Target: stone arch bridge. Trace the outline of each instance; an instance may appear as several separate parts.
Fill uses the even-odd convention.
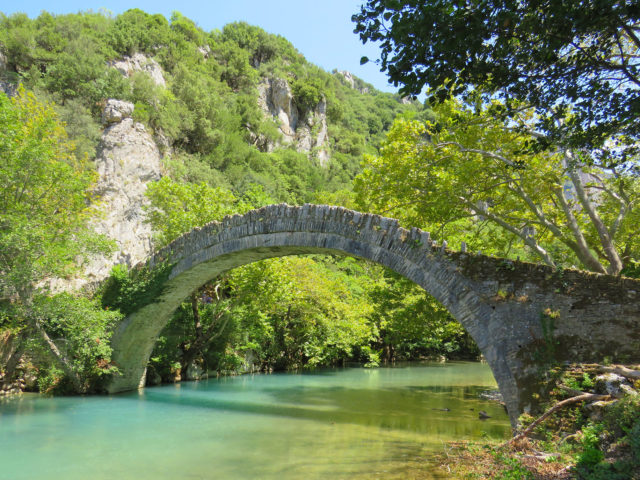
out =
[[[561,361],[596,361],[608,356],[614,361],[640,361],[640,281],[571,270],[557,270],[544,266],[449,250],[432,242],[429,233],[413,228],[409,230],[400,227],[396,220],[335,207],[306,204],[298,208],[283,204],[268,206],[197,228],[179,238],[152,256],[146,264],[151,268],[164,261],[171,265],[171,271],[157,299],[129,315],[118,327],[112,340],[113,358],[123,374],[112,380],[108,390],[113,393],[144,387],[147,363],[157,338],[178,305],[196,289],[225,271],[266,258],[309,253],[347,254],[373,261],[391,269],[418,284],[443,304],[474,338],[491,368],[504,398],[512,423],[535,402],[545,366]]]

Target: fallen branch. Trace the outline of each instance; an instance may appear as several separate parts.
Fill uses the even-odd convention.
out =
[[[508,446],[521,439],[526,437],[541,423],[556,411],[565,407],[566,406],[585,401],[599,401],[612,399],[610,395],[605,395],[581,392],[579,395],[566,399],[557,403],[537,419],[532,422],[528,427],[519,434],[513,437],[498,448],[502,448]]]
[[[640,380],[640,371],[631,369],[621,365],[614,365],[612,366],[599,366],[598,371],[606,373],[613,373],[624,377],[631,380]]]

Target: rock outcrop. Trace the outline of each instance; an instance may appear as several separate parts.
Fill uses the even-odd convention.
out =
[[[2,92],[9,96],[15,95],[16,91],[16,85],[6,81],[7,63],[7,58],[1,50],[0,53],[0,92]]]
[[[344,81],[349,87],[358,91],[362,94],[369,94],[369,88],[365,86],[361,86],[363,82],[355,77],[353,75],[351,72],[345,70],[336,72],[342,77]]]
[[[344,70],[346,71],[339,71],[338,73],[342,76],[345,81],[350,87],[350,88],[355,89],[355,80],[351,72]]]
[[[121,122],[124,118],[128,118],[133,114],[134,106],[132,103],[114,99],[108,99],[102,113],[102,124],[109,124]]]
[[[125,77],[129,77],[136,72],[143,72],[148,74],[155,84],[162,87],[166,87],[166,83],[164,78],[162,69],[158,63],[153,59],[146,56],[140,53],[136,53],[132,57],[126,56],[119,60],[110,62],[110,65],[120,71]]]
[[[326,102],[323,98],[314,109],[307,111],[300,109],[294,99],[291,88],[285,79],[277,78],[268,78],[258,85],[259,94],[258,103],[265,114],[277,120],[284,144],[294,144],[298,151],[313,153],[321,165],[325,165],[329,158],[326,112]],[[274,149],[275,145],[268,145],[268,150]]]
[[[117,244],[117,252],[110,257],[93,262],[94,269],[87,273],[97,280],[104,278],[108,275],[112,265],[122,263],[132,266],[145,259],[152,250],[152,228],[145,222],[146,216],[144,206],[149,203],[144,194],[148,183],[161,179],[161,156],[153,139],[142,124],[135,122],[129,117],[134,105],[128,104],[120,110],[123,120],[112,124],[104,131],[96,161],[96,168],[99,174],[99,179],[95,189],[100,198],[100,210],[103,215],[93,222],[95,230],[115,240]]]
[[[142,124],[134,122],[131,116],[134,107],[132,103],[109,99],[102,117],[107,124],[102,136],[95,163],[99,177],[94,190],[98,198],[97,207],[98,215],[91,222],[93,229],[115,241],[117,250],[111,255],[94,257],[84,269],[85,277],[68,280],[55,280],[52,285],[53,290],[74,289],[95,284],[109,276],[112,267],[117,264],[132,266],[146,259],[152,250],[152,231],[150,225],[145,223],[146,215],[144,208],[148,201],[144,194],[148,183],[161,179],[161,155],[153,139]]]
[[[211,49],[209,45],[206,45],[198,47],[198,51],[202,54],[205,59],[207,59],[210,57],[211,53]]]

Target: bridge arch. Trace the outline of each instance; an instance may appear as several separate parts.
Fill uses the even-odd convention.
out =
[[[542,286],[530,283],[527,275],[518,277],[520,294],[517,300],[513,279],[509,280],[511,298],[501,298],[498,294],[504,273],[513,273],[517,264],[503,260],[448,251],[432,242],[429,233],[414,228],[409,230],[400,227],[396,220],[337,207],[307,204],[298,208],[282,204],[260,208],[243,215],[235,215],[187,233],[153,255],[147,263],[151,267],[165,261],[172,265],[169,276],[155,301],[130,314],[117,328],[112,341],[114,362],[120,367],[121,375],[114,378],[109,387],[111,393],[136,389],[144,386],[147,363],[159,335],[175,310],[194,290],[224,272],[243,265],[268,258],[309,253],[346,254],[370,260],[391,269],[419,285],[445,306],[473,337],[491,368],[504,398],[513,424],[532,399],[527,384],[532,374],[531,345],[538,345],[545,334],[544,324],[540,321],[541,303],[529,300],[528,294],[533,294],[544,303],[549,289],[555,288],[552,280]],[[488,263],[489,276],[482,273],[483,266]],[[569,312],[575,309],[560,305],[555,303]],[[548,267],[542,267],[543,274],[548,275]]]

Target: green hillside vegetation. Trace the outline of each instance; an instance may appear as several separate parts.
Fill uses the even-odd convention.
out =
[[[206,32],[176,11],[169,20],[134,9],[114,17],[100,13],[53,15],[44,12],[35,20],[21,14],[0,17],[0,51],[6,65],[0,72],[0,80],[11,85],[21,84],[44,109],[53,108],[58,115],[48,128],[57,131],[64,125],[72,157],[90,175],[102,129],[101,112],[109,97],[134,102],[134,120],[143,123],[163,147],[166,176],[147,190],[152,204],[148,214],[156,233],[156,246],[161,246],[194,227],[229,214],[277,202],[296,204],[312,201],[355,207],[352,180],[360,173],[363,154],[375,154],[397,116],[425,121],[432,114],[417,102],[402,102],[400,96],[380,92],[356,77],[352,87],[340,72],[329,73],[310,63],[287,40],[245,23],[228,24],[222,31]],[[186,376],[186,370],[234,372],[246,370],[274,370],[339,364],[353,360],[373,366],[380,362],[440,355],[475,356],[478,352],[469,337],[441,306],[417,287],[374,265],[355,259],[310,256],[266,261],[240,268],[200,288],[178,310],[162,336],[152,357],[150,379],[169,381]],[[90,301],[68,295],[52,297],[41,284],[34,293],[39,303],[38,323],[16,322],[16,313],[25,301],[15,297],[15,285],[4,286],[0,327],[20,340],[27,359],[35,365],[41,391],[98,391],[105,376],[114,372],[107,341],[116,318],[152,292],[154,276],[135,276],[119,266],[96,298]],[[283,143],[277,121],[266,116],[258,105],[258,85],[267,79],[287,79],[301,115],[314,111],[325,100],[330,160],[322,165],[316,151],[301,152]],[[133,72],[126,78],[109,63],[139,53],[159,63],[167,87],[157,85],[146,72]],[[20,111],[20,100],[3,101],[3,112]],[[91,329],[73,328],[82,319],[91,323]],[[35,286],[48,272],[43,272],[28,283]],[[50,347],[65,345],[56,359]],[[36,330],[48,335],[39,341]],[[69,156],[57,160],[70,163]]]
[[[204,32],[189,19],[175,12],[170,20],[134,9],[113,18],[97,13],[53,16],[44,12],[34,21],[21,14],[0,17],[0,44],[7,60],[5,80],[22,83],[41,99],[55,102],[71,138],[78,146],[78,155],[94,156],[100,128],[100,115],[106,98],[118,98],[135,103],[135,119],[150,127],[155,134],[163,136],[175,151],[167,165],[177,179],[197,183],[204,181],[214,186],[224,186],[241,195],[251,184],[260,184],[274,200],[295,203],[311,200],[315,191],[332,191],[349,187],[351,179],[358,171],[362,153],[374,153],[398,112],[422,110],[421,104],[402,104],[397,96],[380,92],[358,80],[358,87],[370,90],[366,96],[347,85],[340,73],[330,74],[311,64],[285,39],[244,23],[229,24],[221,31]],[[291,86],[296,104],[305,112],[314,109],[322,98],[326,99],[332,162],[324,168],[290,148],[277,149],[272,153],[265,153],[264,143],[279,140],[279,132],[273,120],[266,118],[257,103],[257,86],[264,78],[285,78]],[[127,79],[108,63],[141,52],[162,66],[167,88],[158,87],[146,73],[136,71]]]

